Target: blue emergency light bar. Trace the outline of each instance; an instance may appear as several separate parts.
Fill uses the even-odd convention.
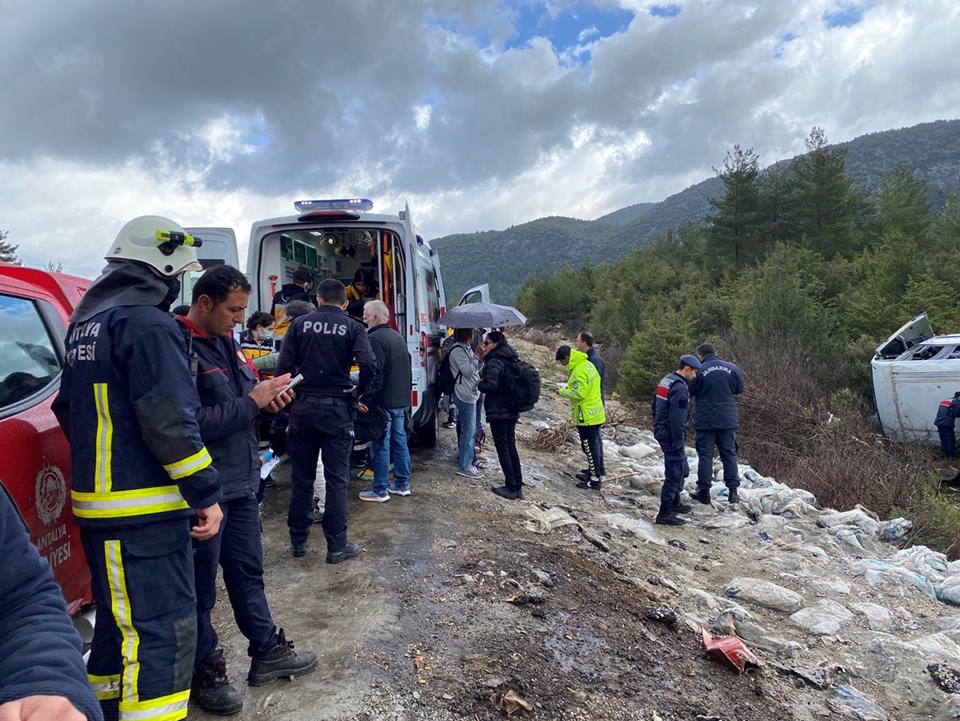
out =
[[[360,212],[366,212],[372,210],[373,206],[373,202],[368,199],[357,198],[345,199],[303,200],[294,202],[295,209],[302,214],[320,211],[336,211],[338,210]]]

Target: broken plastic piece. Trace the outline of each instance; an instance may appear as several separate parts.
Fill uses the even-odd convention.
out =
[[[708,633],[705,629],[701,629],[703,642],[708,654],[723,665],[733,670],[743,673],[747,666],[758,667],[762,665],[760,661],[742,642],[737,636],[725,636],[715,637]]]

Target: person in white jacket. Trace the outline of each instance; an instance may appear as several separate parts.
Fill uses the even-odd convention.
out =
[[[470,345],[474,335],[474,328],[457,328],[454,334],[456,342],[449,352],[451,373],[456,381],[453,396],[453,400],[458,410],[458,431],[459,453],[457,475],[478,479],[484,477],[475,464],[476,406],[479,396],[477,387],[479,380],[479,359]]]

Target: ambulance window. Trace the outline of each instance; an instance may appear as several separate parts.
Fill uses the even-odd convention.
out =
[[[439,318],[439,313],[440,303],[438,285],[436,275],[432,268],[420,267],[423,273],[425,286],[427,315],[430,322],[436,322]]]
[[[54,382],[61,370],[60,358],[37,306],[32,300],[0,294],[0,415],[8,415],[7,411],[31,396],[38,394]]]

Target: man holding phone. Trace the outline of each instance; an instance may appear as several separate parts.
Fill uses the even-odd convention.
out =
[[[186,317],[178,318],[197,360],[197,385],[201,406],[197,414],[201,436],[212,457],[221,482],[223,520],[218,534],[207,541],[194,541],[194,563],[197,597],[198,636],[191,698],[207,712],[224,715],[241,711],[243,698],[229,682],[224,659],[210,616],[216,600],[217,565],[223,567],[223,576],[238,627],[249,641],[248,652],[252,660],[247,682],[254,687],[276,679],[301,675],[316,669],[317,657],[311,652],[296,653],[272,618],[264,591],[262,550],[257,499],[260,469],[255,423],[261,411],[275,413],[292,401],[291,379],[288,373],[259,383],[233,336],[233,327],[242,320],[252,287],[242,273],[233,267],[222,265],[208,269],[193,287],[192,305]]]

